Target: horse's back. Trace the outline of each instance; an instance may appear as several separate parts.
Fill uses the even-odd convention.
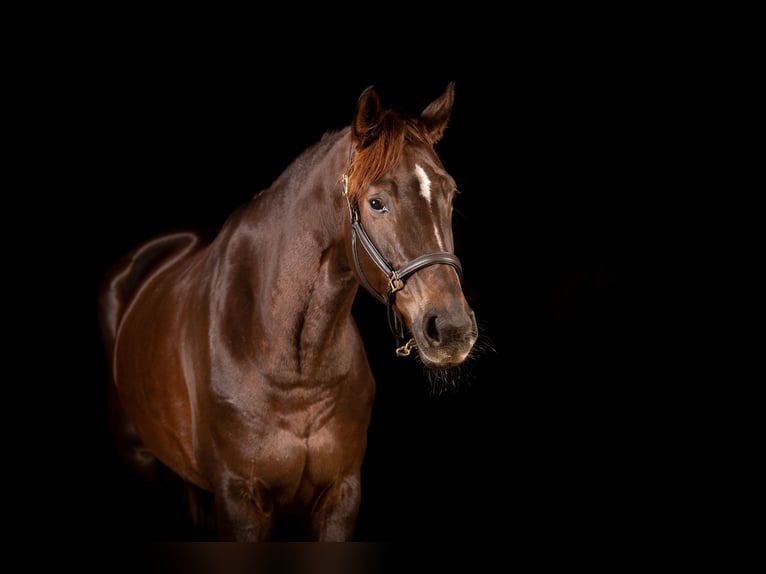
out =
[[[142,287],[153,277],[163,270],[189,256],[209,243],[215,233],[210,230],[193,230],[189,229],[160,235],[137,246],[119,260],[109,271],[103,281],[99,292],[98,303],[99,318],[103,337],[108,353],[112,353],[117,330],[126,310]]]

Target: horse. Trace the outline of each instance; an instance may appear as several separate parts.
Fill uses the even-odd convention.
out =
[[[98,294],[98,316],[108,362],[112,433],[118,454],[140,474],[149,477],[157,465],[164,465],[184,482],[212,497],[215,540],[253,542],[274,540],[279,516],[296,516],[308,541],[353,541],[361,497],[361,473],[376,384],[352,307],[360,287],[385,305],[395,355],[417,357],[427,373],[453,372],[471,356],[478,336],[477,319],[463,292],[462,264],[454,252],[452,216],[457,187],[435,150],[451,118],[455,95],[454,80],[417,115],[385,107],[374,85],[361,91],[349,126],[328,131],[296,157],[273,182],[231,213],[213,234],[184,228],[160,234],[134,247],[107,271]]]

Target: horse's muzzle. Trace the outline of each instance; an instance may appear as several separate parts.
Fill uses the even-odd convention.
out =
[[[478,331],[474,312],[469,309],[460,309],[453,311],[430,311],[424,314],[422,318],[413,324],[412,332],[422,361],[427,367],[436,368],[448,368],[457,366],[464,362],[469,355],[478,337]]]

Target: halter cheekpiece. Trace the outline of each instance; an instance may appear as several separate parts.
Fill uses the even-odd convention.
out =
[[[457,272],[460,281],[462,282],[462,267],[459,260],[452,252],[433,252],[421,255],[409,261],[398,269],[394,268],[380,252],[362,226],[357,202],[352,203],[349,197],[348,172],[342,175],[342,193],[347,202],[351,226],[351,236],[353,260],[358,275],[367,290],[387,306],[387,310],[389,326],[397,341],[396,355],[401,356],[408,356],[416,344],[414,338],[406,338],[403,320],[394,307],[396,292],[402,289],[407,278],[422,268],[435,264],[444,264],[451,265]],[[367,279],[360,265],[357,243],[360,243],[371,259],[384,274],[387,278],[386,294],[381,293],[373,287]],[[349,152],[349,168],[352,160],[353,144]]]

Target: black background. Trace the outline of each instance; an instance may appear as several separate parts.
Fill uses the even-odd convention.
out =
[[[106,370],[97,324],[95,292],[108,266],[132,246],[158,232],[184,224],[220,225],[231,211],[271,183],[298,154],[328,131],[348,125],[360,91],[374,84],[386,105],[418,113],[455,79],[456,101],[451,124],[437,150],[461,189],[455,221],[457,253],[463,263],[465,291],[481,325],[481,352],[463,370],[460,384],[439,394],[415,360],[396,358],[383,306],[362,292],[355,309],[378,385],[363,473],[363,498],[356,535],[359,541],[522,538],[538,540],[670,540],[703,519],[706,509],[697,503],[705,473],[700,452],[708,446],[708,431],[701,428],[700,392],[690,371],[692,294],[699,279],[696,263],[701,247],[690,208],[701,186],[717,177],[707,155],[710,66],[717,66],[715,53],[676,20],[569,27],[566,18],[503,30],[477,28],[430,30],[424,39],[371,35],[290,36],[252,40],[253,34],[218,26],[185,28],[181,23],[103,28],[66,57],[56,56],[63,118],[59,136],[76,157],[64,170],[77,191],[48,204],[63,231],[56,234],[70,257],[53,257],[72,293],[65,315],[79,328],[65,336],[66,359],[58,367],[76,374],[76,383],[66,386],[61,449],[69,469],[77,460],[66,508],[112,539],[184,539],[174,503],[137,493],[113,460],[106,428]]]

